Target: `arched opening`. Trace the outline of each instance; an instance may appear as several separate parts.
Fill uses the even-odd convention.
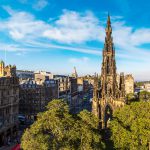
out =
[[[110,106],[111,105],[106,105],[105,109],[104,120],[105,128],[108,128],[109,126],[109,124],[112,119],[113,110],[112,109]]]
[[[5,141],[5,138],[4,133],[1,133],[0,136],[0,147],[4,145]]]

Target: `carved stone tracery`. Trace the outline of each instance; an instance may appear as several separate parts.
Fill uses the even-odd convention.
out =
[[[101,72],[101,79],[100,81],[101,83],[99,88],[98,83],[99,82],[97,77],[95,77],[95,81],[93,103],[92,109],[93,113],[101,119],[101,122],[102,128],[106,128],[107,126],[107,120],[108,122],[109,118],[106,119],[106,107],[110,107],[111,109],[110,108],[112,114],[109,115],[112,115],[113,113],[113,112],[116,108],[124,106],[125,102],[124,79],[124,74],[122,73],[120,77],[120,84],[118,87],[117,81],[116,66],[115,55],[115,51],[113,41],[112,35],[111,37],[112,31],[110,17],[109,15],[108,17],[106,29],[106,35],[104,47],[103,52],[103,58]],[[107,118],[109,116],[108,114]]]

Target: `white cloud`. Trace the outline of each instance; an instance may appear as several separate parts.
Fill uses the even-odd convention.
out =
[[[150,29],[143,28],[143,29],[136,30],[131,37],[131,41],[132,41],[134,45],[139,46],[143,44],[150,43]]]
[[[98,18],[95,17],[92,12],[80,13],[77,12],[64,10],[63,14],[59,17],[59,19],[55,21],[53,26],[49,29],[45,31],[43,35],[51,40],[55,40],[60,42],[63,43],[82,43],[88,41],[102,39],[100,40],[104,39],[104,33],[102,32],[104,29],[103,27],[99,25],[99,21]]]
[[[37,10],[41,10],[47,6],[49,4],[47,0],[37,0],[37,2],[35,2],[34,6],[33,4],[33,8]]]
[[[146,48],[142,47],[143,44],[149,44],[150,42],[150,30],[149,28],[135,29],[133,27],[129,26],[126,25],[124,21],[120,21],[118,22],[117,20],[112,24],[113,28],[113,34],[115,46],[117,47],[117,53],[122,54],[120,55],[124,54],[130,58],[129,60],[133,61],[137,60],[141,62],[141,61],[147,63],[145,62],[150,63],[149,56],[150,58],[150,51]]]
[[[19,56],[23,56],[27,53],[25,52],[17,52],[16,55]]]
[[[132,47],[130,46],[134,47],[139,46],[143,44],[150,43],[150,28],[134,29],[133,27],[127,26],[126,26],[125,22],[121,21],[120,22],[116,21],[113,24],[113,33],[115,44],[116,44],[121,47],[125,48],[126,47]]]
[[[5,6],[5,5],[1,7],[5,10],[6,10],[9,15],[13,15],[16,14],[16,11],[11,8],[10,6]]]
[[[88,11],[84,13],[80,13],[73,11],[64,10],[62,15],[56,20],[51,20],[49,24],[41,20],[36,19],[32,14],[26,12],[20,11],[16,11],[7,6],[2,7],[9,13],[10,17],[4,20],[0,20],[0,31],[3,32],[8,33],[11,38],[17,42],[25,44],[29,44],[33,46],[39,46],[44,48],[46,47],[57,48],[77,51],[85,53],[91,53],[99,55],[100,52],[98,48],[95,51],[94,49],[74,47],[74,43],[78,44],[79,43],[85,43],[88,41],[96,40],[102,42],[104,41],[105,33],[104,29],[104,25],[100,23],[98,18],[94,16],[93,12]],[[123,56],[127,57],[127,52],[135,53],[136,50],[136,55],[140,54],[140,58],[145,59],[145,54],[150,55],[150,53],[138,47],[143,44],[150,42],[150,28],[145,28],[133,30],[133,27],[127,26],[120,16],[113,16],[113,23],[112,21],[113,28],[113,32],[114,42],[117,49],[122,49],[119,52],[118,56]],[[52,44],[54,40],[55,41],[67,45],[63,46],[59,45],[61,44],[56,45]],[[69,46],[66,44],[70,44]]]
[[[77,64],[78,63],[86,63],[90,60],[89,59],[88,57],[83,57],[79,58],[70,58],[69,61],[71,63]]]
[[[4,32],[7,35],[13,40],[15,41],[15,44],[0,43],[1,46],[0,49],[5,48],[11,51],[25,51],[29,50],[33,51],[42,50],[52,50],[61,49],[70,51],[74,51],[83,53],[92,54],[100,56],[101,54],[102,47],[90,48],[86,46],[86,42],[97,41],[103,43],[105,35],[104,25],[93,13],[89,11],[82,13],[76,12],[74,11],[64,10],[62,14],[56,19],[52,19],[47,22],[40,20],[36,19],[32,14],[22,11],[18,11],[14,10],[7,6],[4,7],[10,16],[6,19],[0,19],[0,32]],[[122,17],[118,16],[113,16],[112,19],[113,35],[114,39],[114,43],[116,47],[116,56],[123,59],[120,60],[124,61],[124,59],[129,60],[130,71],[135,69],[137,63],[137,67],[141,61],[144,66],[145,70],[149,67],[150,59],[149,61],[150,55],[150,51],[141,45],[150,43],[150,28],[142,28],[136,29],[131,26],[127,26]],[[82,58],[76,59],[78,58],[72,58],[72,62],[76,62],[87,61]],[[130,63],[131,61],[136,63]],[[79,46],[81,44],[84,46]]]
[[[39,11],[43,9],[50,4],[49,3],[48,1],[50,0],[18,0],[20,3],[25,4],[30,6],[35,10]]]
[[[40,37],[43,33],[43,30],[45,30],[49,28],[49,25],[45,23],[46,22],[40,20],[36,20],[34,16],[28,13],[24,12],[17,12],[13,10],[9,7],[8,6],[3,8],[10,14],[10,17],[5,21],[0,22],[0,30],[2,31],[6,30],[4,31],[8,32],[11,37],[15,40],[21,40],[29,38],[31,39],[36,38],[36,39]]]
[[[20,11],[19,12],[12,9],[10,8],[12,7],[5,6],[4,9],[8,12],[10,16],[7,20],[1,21],[0,22],[0,31],[4,31],[14,40],[19,43],[29,46],[43,49],[47,48],[52,49],[63,49],[80,52],[85,53],[93,54],[97,54],[100,55],[100,50],[98,49],[83,47],[84,48],[76,46],[70,46],[64,45],[66,46],[56,45],[52,44],[52,39],[58,42],[67,43],[78,43],[89,41],[93,38],[98,38],[99,31],[104,34],[98,27],[98,21],[91,12],[86,12],[85,14],[81,14],[76,12],[70,11],[66,11],[62,14],[58,20],[49,24],[43,21],[39,20],[38,20],[31,14],[26,12]],[[51,38],[47,38],[43,36],[50,28],[53,33],[53,34]],[[56,32],[61,33],[60,37],[59,39],[55,33]],[[69,23],[69,21],[73,22],[73,28]],[[81,33],[80,26],[82,26],[82,31]],[[19,45],[20,49],[25,50],[23,49]],[[92,33],[93,30],[93,35]],[[94,36],[95,33],[95,37]]]
[[[0,29],[3,30],[7,30],[9,34],[13,39],[17,40],[21,40],[29,38],[35,39],[40,38],[48,38],[46,39],[57,41],[57,42],[70,44],[75,43],[82,43],[88,41],[100,39],[103,40],[104,38],[104,34],[103,30],[104,30],[102,26],[99,26],[99,22],[97,18],[90,12],[88,12],[81,14],[73,11],[69,11],[65,10],[58,20],[54,21],[49,24],[43,21],[35,19],[35,17],[29,13],[23,11],[19,12],[12,10],[10,7],[6,6],[4,8],[10,15],[10,16],[7,21],[0,22]]]

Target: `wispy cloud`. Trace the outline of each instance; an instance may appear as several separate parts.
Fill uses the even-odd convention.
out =
[[[98,41],[103,42],[105,37],[104,26],[103,24],[100,24],[99,20],[92,12],[88,11],[84,13],[81,13],[73,11],[64,10],[62,15],[56,20],[52,20],[50,23],[40,20],[36,19],[32,14],[22,11],[14,11],[11,7],[5,6],[4,9],[9,13],[10,17],[6,20],[0,20],[0,31],[3,32],[8,33],[9,36],[18,43],[29,44],[36,47],[39,46],[41,47],[47,45],[47,47],[56,47],[62,49],[62,48],[83,52],[91,53],[95,54],[99,54],[99,49],[94,50],[94,48],[90,49],[86,48],[74,47],[74,43],[78,44],[81,43],[85,43],[89,41]],[[144,50],[138,47],[146,43],[150,43],[150,28],[134,29],[130,26],[126,26],[126,24],[120,16],[113,16],[113,35],[115,44],[117,48],[125,50],[122,54],[123,54],[129,51],[131,52],[135,52],[142,54],[146,54],[150,55],[150,53],[146,50]],[[58,43],[66,44],[65,46],[61,46],[61,44],[54,45],[53,42],[54,41]]]
[[[81,63],[85,63],[89,61],[89,58],[87,57],[83,57],[79,58],[71,58],[70,57],[69,62],[75,64]]]
[[[98,49],[83,47],[67,45],[63,46],[59,44],[53,44],[52,40],[53,41],[55,41],[63,43],[71,43],[69,44],[85,42],[92,39],[93,37],[97,38],[98,34],[98,21],[93,15],[93,19],[91,13],[87,12],[86,12],[84,16],[83,13],[80,17],[80,14],[75,12],[69,11],[64,11],[63,15],[61,15],[59,19],[54,22],[50,24],[40,20],[38,20],[31,14],[23,11],[19,12],[14,10],[10,7],[5,5],[4,9],[9,13],[10,17],[6,20],[0,22],[0,31],[4,32],[10,36],[13,40],[18,43],[18,46],[15,43],[12,48],[16,49],[17,51],[19,46],[20,49],[24,50],[26,48],[27,50],[31,48],[42,49],[54,48],[55,49],[62,49],[92,54],[100,54],[100,50]],[[50,37],[45,38],[45,33],[50,31],[53,32]],[[71,21],[74,23],[74,27],[71,27],[71,25],[69,25],[69,21]],[[60,37],[57,37],[57,35],[55,32],[60,32]],[[81,33],[80,27],[82,26],[83,31]],[[92,34],[93,29],[94,31],[96,35],[92,35]],[[9,51],[10,48],[11,50],[11,48],[7,46]],[[64,31],[65,29],[65,33],[63,33]],[[23,47],[21,48],[21,44]]]
[[[48,0],[38,0],[33,4],[33,8],[37,10],[41,10],[46,7],[49,3],[48,4]]]
[[[113,32],[115,43],[116,44],[121,47],[125,47],[132,46],[134,47],[139,46],[143,44],[150,43],[150,28],[146,28],[134,29],[133,27],[129,26],[126,25],[124,21],[115,21],[113,24]]]
[[[25,4],[32,7],[33,9],[38,11],[42,10],[49,5],[49,0],[17,0],[24,5]]]
[[[43,34],[43,30],[45,30],[49,28],[49,25],[45,23],[46,22],[40,20],[36,20],[34,16],[29,13],[21,11],[21,12],[14,11],[14,10],[10,8],[12,7],[7,6],[3,7],[9,14],[11,16],[5,21],[1,21],[0,24],[0,31],[5,31],[7,33],[8,31],[9,37],[10,35],[12,39],[17,40],[22,40],[27,38],[32,39],[39,38]]]
[[[62,15],[60,16],[58,20],[55,21],[52,27],[45,31],[43,35],[51,40],[55,40],[60,42],[63,43],[69,43],[67,44],[74,43],[81,43],[93,40],[99,40],[97,39],[103,40],[104,38],[104,34],[102,31],[105,29],[101,26],[100,26],[98,18],[96,18],[92,12],[79,13],[74,11],[72,11],[64,10]]]
[[[30,13],[22,11],[18,11],[14,10],[10,7],[6,6],[2,7],[7,11],[10,16],[6,19],[0,19],[0,32],[4,33],[15,42],[13,44],[7,43],[1,43],[0,49],[5,48],[11,51],[21,51],[54,50],[59,49],[84,53],[98,55],[100,56],[101,54],[102,47],[97,47],[93,48],[86,45],[87,42],[97,41],[103,43],[105,36],[105,28],[104,23],[100,22],[98,18],[90,11],[80,13],[74,11],[64,10],[62,14],[56,19],[52,19],[46,22],[47,21],[40,20]],[[140,61],[146,64],[150,64],[150,51],[142,45],[150,43],[150,28],[134,28],[131,26],[127,26],[122,16],[112,16],[113,37],[116,48],[116,53],[118,58],[122,58],[131,61],[135,61],[134,66]],[[75,58],[72,58],[72,62],[83,60],[83,58],[79,60]],[[148,65],[145,66],[148,67]]]

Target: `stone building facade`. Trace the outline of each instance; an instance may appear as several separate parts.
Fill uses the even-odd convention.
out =
[[[51,72],[43,71],[37,71],[39,72],[35,72],[34,75],[34,79],[37,81],[44,81],[49,79],[53,79],[53,75],[54,76]]]
[[[80,94],[84,94],[89,92],[89,89],[92,87],[89,87],[93,85],[91,83],[92,81],[88,78],[82,77],[78,77],[77,80],[78,87],[78,91]]]
[[[32,79],[34,78],[34,71],[24,70],[16,70],[16,74],[19,79],[19,80],[23,80]]]
[[[74,72],[72,73],[72,77],[77,78],[78,78],[78,73],[77,75],[76,67],[74,67]]]
[[[115,54],[115,50],[113,42],[112,33],[112,29],[111,25],[110,16],[108,16],[107,24],[106,29],[106,34],[104,47],[103,52],[103,58],[101,72],[101,78],[99,82],[97,75],[96,77],[95,75],[95,80],[93,96],[93,101],[92,110],[95,115],[101,120],[100,124],[101,128],[106,128],[108,127],[108,123],[112,118],[113,112],[116,108],[121,107],[125,105],[125,90],[124,75],[122,72],[120,75],[120,79],[119,84],[118,86],[117,80],[116,65]]]
[[[148,92],[150,92],[150,83],[145,83],[144,86],[144,90]]]
[[[3,76],[7,77],[16,76],[16,67],[14,64],[13,66],[11,65],[5,66],[4,60],[3,62],[2,60],[0,63],[0,77],[5,77]]]
[[[63,75],[54,75],[54,79],[58,81],[58,91],[59,95],[58,97],[59,99],[63,99],[68,103],[70,110],[73,110],[74,111],[79,102],[78,101],[78,92],[77,79],[76,77],[72,77]]]
[[[78,94],[78,89],[77,82],[77,78],[71,77],[69,78],[70,82],[70,97],[69,102],[70,110],[76,111],[74,110],[76,110],[76,106],[79,105],[80,101],[79,103]]]
[[[24,115],[27,119],[31,119],[33,118],[34,120],[34,116],[36,116],[38,112],[42,111],[42,109],[44,106],[45,101],[44,96],[44,92],[42,88],[40,87],[42,86],[37,85],[37,84],[34,80],[28,79],[30,80],[22,81],[20,84],[20,91],[19,95],[20,99],[19,104],[19,114]]]
[[[17,136],[18,123],[18,119],[19,101],[19,80],[16,76],[16,68],[14,65],[13,67],[10,65],[5,67],[5,65],[3,61],[1,61],[0,66],[0,105],[0,146],[7,144],[7,142],[13,139]]]
[[[45,105],[47,105],[49,101],[53,100],[54,99],[58,99],[59,94],[58,85],[58,81],[54,79],[48,79],[50,80],[46,80],[45,83],[44,81],[42,85],[44,88],[45,93],[44,91],[45,96]]]
[[[38,81],[40,82],[33,80],[29,79],[29,80],[22,81],[20,84],[20,93],[19,112],[21,115],[25,115],[27,119],[33,119],[33,121],[36,117],[37,113],[41,112],[45,110],[45,106],[47,106],[48,102],[49,102],[53,99],[57,99],[58,97],[58,82],[55,80],[51,79],[43,81]]]
[[[78,97],[77,84],[77,80],[76,78],[62,75],[55,75],[51,76],[51,73],[44,73],[39,72],[35,74],[35,79],[31,79],[25,80],[20,81],[20,95],[19,112],[21,115],[25,115],[27,119],[28,118],[31,119],[33,118],[34,120],[34,115],[36,118],[37,113],[45,110],[45,106],[53,99],[63,99],[67,101],[70,107],[70,109],[74,109],[77,103]]]
[[[70,92],[70,84],[71,86],[70,77],[69,76],[61,75],[55,75],[54,78],[55,79],[58,81],[58,88],[59,94],[58,98],[61,99],[66,99],[66,100],[70,99],[70,94],[69,96]]]
[[[126,95],[132,93],[134,93],[134,79],[132,75],[133,74],[129,74],[125,76],[125,91]]]

